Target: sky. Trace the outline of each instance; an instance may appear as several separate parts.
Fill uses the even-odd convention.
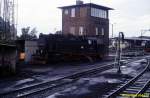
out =
[[[110,26],[110,36],[112,35],[111,28],[113,23],[114,36],[118,36],[118,32],[124,32],[125,36],[130,37],[136,37],[141,35],[141,30],[150,29],[150,8],[149,3],[150,5],[150,0],[83,0],[85,4],[86,3],[89,3],[90,1],[93,3],[109,7],[113,8],[115,10],[111,10],[109,14]],[[53,33],[58,30],[61,30],[62,26],[62,14],[60,9],[57,8],[61,6],[62,6],[75,4],[76,0],[18,0],[18,7],[17,5],[18,13],[17,23],[18,25],[18,35],[22,34],[21,33],[21,28],[29,26],[32,28],[36,27],[39,34],[40,33],[45,33],[43,34]],[[143,34],[145,36],[150,36],[150,32],[145,32],[147,33]]]

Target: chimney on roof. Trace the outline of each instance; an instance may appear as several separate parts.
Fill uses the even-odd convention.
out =
[[[76,0],[76,5],[82,5],[83,3],[84,2],[80,0]]]

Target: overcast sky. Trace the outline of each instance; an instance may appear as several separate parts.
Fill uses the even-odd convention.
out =
[[[97,4],[109,7],[116,9],[111,11],[110,12],[110,36],[111,34],[111,24],[114,24],[114,34],[115,36],[118,35],[118,32],[121,31],[125,33],[125,36],[139,36],[140,34],[141,29],[150,29],[150,0],[91,0],[91,2]],[[61,6],[76,4],[75,3],[76,0],[18,0],[18,35],[19,35],[21,31],[19,30],[23,27],[31,26],[31,28],[36,27],[39,33],[42,33],[40,32],[47,34],[51,32],[55,32],[57,30],[61,30],[62,25],[61,20],[62,19],[61,14],[61,10],[57,8]],[[90,0],[83,0],[85,4],[90,2]],[[150,37],[150,32],[148,32],[143,35],[149,35]]]

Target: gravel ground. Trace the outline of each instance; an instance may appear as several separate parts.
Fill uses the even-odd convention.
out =
[[[5,92],[15,89],[27,86],[32,85],[36,83],[43,82],[41,81],[53,80],[57,79],[63,76],[70,75],[68,74],[73,73],[79,71],[80,71],[91,68],[91,67],[95,67],[106,63],[111,63],[109,62],[102,61],[98,61],[94,63],[85,62],[71,63],[61,64],[45,65],[39,66],[31,65],[27,65],[23,67],[20,71],[20,72],[17,73],[16,76],[7,77],[3,78],[1,78],[0,83],[0,89],[1,87],[0,93]]]
[[[28,65],[22,68],[21,72],[19,73],[15,76],[14,77],[1,79],[0,82],[1,93],[7,91],[27,86],[44,81],[49,80],[54,80],[66,75],[72,73],[99,66],[113,62],[111,61],[112,57],[111,59],[103,61],[91,63],[87,62],[72,63],[60,64],[40,66],[32,66]],[[92,96],[98,96],[102,94],[100,92],[106,92],[123,81],[124,80],[121,80],[114,78],[111,77],[110,80],[108,77],[104,77],[100,75],[101,76],[90,77],[86,77],[80,80],[78,80],[77,84],[73,84],[76,89],[70,92],[76,91],[73,93],[67,94],[66,92],[62,94],[60,93],[63,92],[67,89],[66,88],[72,88],[72,85],[65,88],[64,89],[64,87],[58,90],[61,92],[57,92],[56,96],[58,94],[64,95],[63,96],[59,97],[59,96],[56,97],[54,92],[50,92],[40,97],[42,98],[51,95],[57,98],[63,98],[65,96],[64,98],[67,98],[66,96],[66,95],[68,96],[69,95],[71,97],[67,97],[70,98],[89,98],[87,97],[79,97],[83,95],[86,96],[88,95],[90,98],[98,98],[96,97],[91,97]],[[132,64],[129,65],[136,68],[126,69],[125,70],[126,66],[123,66],[124,70],[124,74],[128,74],[132,72],[136,72],[135,70],[141,69],[143,67],[138,67],[138,61],[136,66],[136,63]],[[113,71],[114,70],[110,70],[110,73],[112,74],[103,75],[106,76],[114,76]],[[85,86],[81,85],[80,84],[81,81],[83,82],[81,84],[85,84]],[[106,80],[108,81],[103,81],[102,83],[102,80]],[[109,83],[113,81],[115,83]],[[34,97],[37,98],[39,98],[39,96]],[[76,87],[76,85],[80,85],[79,86]],[[100,94],[97,94],[98,91]],[[84,86],[83,87],[83,88],[80,87]],[[66,90],[69,91],[68,89]],[[108,71],[107,73],[109,73]],[[117,82],[115,82],[116,80]],[[120,82],[118,82],[119,80]],[[76,97],[75,96],[76,94]]]

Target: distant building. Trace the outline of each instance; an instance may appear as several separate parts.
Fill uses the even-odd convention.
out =
[[[89,3],[83,4],[83,1],[78,1],[77,0],[76,5],[72,5],[68,6],[58,7],[62,9],[62,33],[65,34],[70,34],[78,36],[101,36],[108,39],[109,33],[109,10],[112,10],[112,8],[109,8],[104,6],[98,5],[91,3]]]
[[[146,42],[149,41],[150,41],[150,39],[147,37],[143,38],[137,37],[125,37],[124,39],[124,43],[121,43],[122,48],[129,49],[135,49],[136,50],[142,47],[144,47]],[[116,47],[117,42],[116,41],[117,38],[110,38],[110,48],[115,47]]]

